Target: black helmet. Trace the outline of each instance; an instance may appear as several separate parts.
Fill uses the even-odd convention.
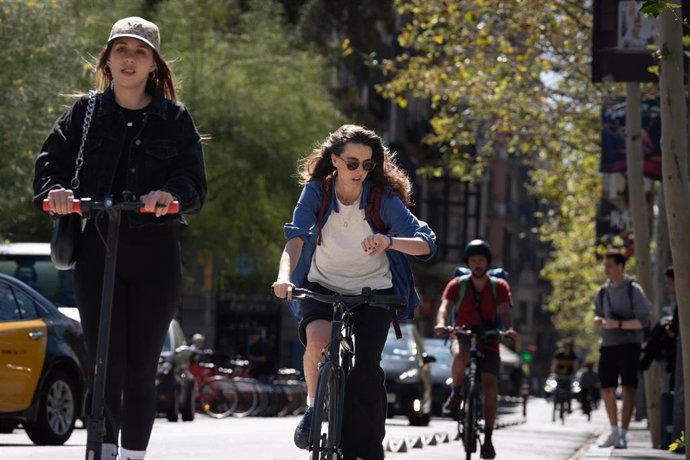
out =
[[[470,256],[477,255],[484,255],[487,259],[489,265],[491,264],[492,258],[491,248],[487,242],[479,239],[476,239],[469,242],[466,246],[464,250],[464,258],[466,265]]]

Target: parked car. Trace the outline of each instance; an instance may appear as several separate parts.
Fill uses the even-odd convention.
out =
[[[18,424],[22,424],[29,438],[37,445],[62,445],[71,437],[77,419],[83,416],[85,391],[87,386],[86,357],[84,338],[80,323],[62,314],[53,303],[30,286],[14,277],[0,273],[0,432],[11,432]],[[24,264],[17,267],[26,277],[35,266]],[[0,265],[5,272],[13,261],[2,258]]]
[[[9,244],[0,244],[0,273],[5,273],[22,281],[40,293],[56,305],[62,313],[71,318],[79,321],[79,315],[76,305],[73,288],[74,274],[73,270],[60,271],[55,268],[50,257],[50,243],[11,243]]]
[[[189,369],[191,351],[187,345],[183,331],[177,320],[173,319],[169,326],[159,360],[156,382],[157,406],[157,412],[165,415],[169,421],[177,422],[179,416],[184,421],[193,421],[195,416],[194,398],[195,390],[195,380]]]
[[[57,306],[60,312],[76,321],[80,321],[73,290],[74,270],[57,270],[51,261],[49,243],[11,243],[9,244],[0,244],[0,272],[16,277],[40,293]],[[194,393],[193,383],[190,389],[189,381],[190,377],[187,371],[188,355],[176,352],[180,345],[185,345],[184,336],[177,321],[172,321],[159,360],[157,386],[158,412],[166,414],[169,420],[177,420],[180,413],[184,421],[193,420],[194,416],[193,405],[188,404],[190,392]]]
[[[443,403],[446,401],[452,390],[452,378],[451,374],[452,358],[450,351],[450,342],[442,338],[425,338],[423,340],[425,351],[437,360],[430,365],[433,385],[432,386],[432,414],[441,416]]]
[[[383,351],[381,365],[386,375],[386,386],[389,416],[400,415],[407,416],[411,426],[425,426],[429,424],[431,413],[432,381],[430,363],[436,361],[434,357],[426,353],[421,336],[413,324],[400,324],[403,338],[397,339],[393,328],[390,329]]]

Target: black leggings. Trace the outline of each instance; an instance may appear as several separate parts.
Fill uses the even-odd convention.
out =
[[[124,215],[120,233],[113,301],[105,399],[106,413],[106,434],[103,442],[117,444],[120,431],[122,446],[131,450],[145,450],[149,441],[156,411],[155,381],[159,357],[166,332],[177,308],[181,291],[181,272],[179,242],[176,234],[171,227],[128,229]],[[89,221],[84,233],[75,270],[75,292],[86,340],[91,372],[96,352],[105,257],[104,246],[93,222]],[[106,226],[104,217],[99,223],[107,242]],[[90,397],[87,401],[87,411],[90,406]]]
[[[348,375],[346,383],[341,444],[345,460],[353,460],[358,457],[368,460],[382,460],[384,457],[382,444],[385,436],[385,425],[387,409],[387,398],[385,386],[385,373],[380,366],[381,356],[388,334],[392,315],[389,311],[379,308],[363,305],[356,308],[353,315],[354,325],[353,331],[355,340],[355,364]],[[306,340],[306,333],[302,334],[308,322],[318,319],[332,320],[334,308],[330,305],[308,299],[301,304],[303,319],[299,327],[304,344]],[[305,287],[316,292],[327,293],[333,292],[316,283],[306,283]],[[394,295],[393,289],[376,291],[383,295]]]

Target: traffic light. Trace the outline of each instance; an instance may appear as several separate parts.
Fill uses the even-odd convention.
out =
[[[533,354],[528,351],[524,351],[520,353],[520,357],[521,356],[523,362],[528,363],[530,363],[533,359]]]

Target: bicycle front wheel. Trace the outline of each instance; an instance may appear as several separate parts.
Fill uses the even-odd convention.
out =
[[[479,403],[477,389],[475,386],[471,386],[469,390],[465,406],[464,417],[463,439],[466,455],[466,459],[471,460],[472,453],[476,452],[477,436],[477,412]]]
[[[214,418],[223,418],[228,416],[234,412],[237,407],[238,399],[236,388],[232,381],[226,377],[222,376],[214,376],[202,385],[198,393],[202,408],[207,415]]]
[[[340,448],[340,442],[344,388],[344,380],[342,370],[336,367],[330,362],[325,362],[321,368],[318,381],[313,413],[310,442],[311,446],[311,460],[339,460],[343,457]]]

